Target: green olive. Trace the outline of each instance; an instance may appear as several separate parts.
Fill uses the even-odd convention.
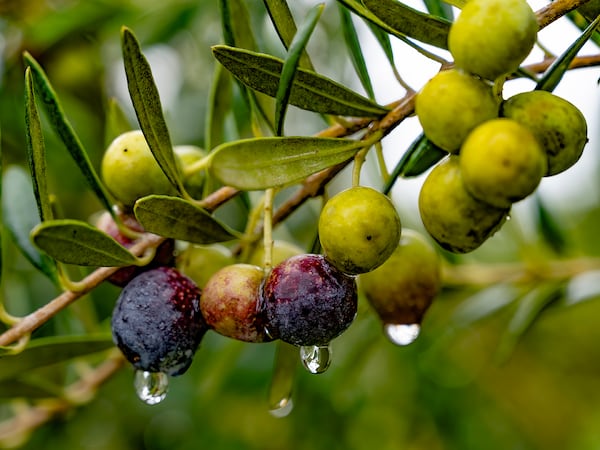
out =
[[[485,121],[498,116],[499,102],[493,94],[492,88],[489,84],[469,75],[457,70],[447,70],[438,73],[426,83],[416,97],[415,111],[424,133],[429,140],[446,151],[456,153],[471,130]]]
[[[423,224],[430,235],[442,248],[455,253],[466,253],[474,250],[479,247],[500,228],[505,221],[510,209],[506,208],[498,208],[476,199],[465,189],[459,164],[459,156],[451,155],[436,165],[427,176],[420,190],[418,205]]]
[[[524,126],[513,120],[505,118],[498,118],[484,123],[473,130],[467,138],[460,151],[460,168],[465,187],[476,198],[499,208],[509,208],[513,202],[521,200],[531,194],[537,187],[546,171],[547,165],[546,155],[531,132]]]
[[[201,198],[203,195],[203,190],[205,179],[205,170],[199,170],[189,174],[186,174],[186,169],[202,159],[206,156],[206,152],[202,148],[192,145],[179,145],[173,147],[174,154],[178,158],[183,174],[183,185],[187,192],[194,198]]]
[[[391,256],[380,266],[371,272],[359,275],[359,286],[364,293],[369,302],[384,324],[417,324],[421,323],[423,316],[440,290],[441,282],[441,264],[439,255],[423,235],[412,229],[404,229],[399,244]]]
[[[534,135],[547,155],[547,169],[546,176],[554,175],[564,171],[577,162],[581,156],[587,141],[587,126],[586,119],[578,108],[566,100],[549,92],[538,90],[517,94],[507,99],[502,105],[501,114],[518,122],[527,127]]]
[[[450,29],[448,40],[449,48],[456,66],[468,72],[489,80],[494,80],[499,77],[514,72],[528,55],[534,46],[539,28],[535,14],[526,0],[469,0],[463,8]]]
[[[122,134],[113,140],[104,153],[101,165],[101,172],[102,178],[109,192],[127,209],[131,209],[137,200],[142,197],[153,194],[176,195],[176,191],[156,161],[149,147],[143,134],[139,129]]]
[[[394,205],[388,197],[373,188],[359,186],[347,189],[333,196],[325,205],[320,215],[318,227],[320,242],[327,259],[340,270],[348,274],[355,274],[367,272],[382,264],[393,252],[398,243],[401,232],[401,222]]]

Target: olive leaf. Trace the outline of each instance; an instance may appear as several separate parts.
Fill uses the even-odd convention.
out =
[[[134,207],[134,213],[137,219],[147,231],[162,236],[198,244],[208,244],[229,241],[238,237],[236,232],[230,229],[214,217],[207,211],[191,202],[180,198],[161,195],[151,195],[138,200]]]
[[[449,48],[447,43],[451,22],[442,18],[427,14],[414,9],[396,0],[363,0],[364,6],[377,17],[395,31],[395,34],[407,36],[421,42],[445,49]]]
[[[441,0],[424,0],[424,3],[429,13],[447,20],[452,21],[454,17],[453,11],[451,6],[448,2]]]
[[[349,10],[340,4],[338,4],[338,9],[340,14],[341,26],[345,42],[349,50],[352,62],[359,79],[369,98],[374,99],[375,97],[373,86],[370,77],[365,59],[362,50],[358,34],[352,20]]]
[[[564,296],[565,286],[563,281],[552,282],[536,286],[519,300],[517,307],[499,343],[497,351],[497,357],[499,361],[505,361],[510,355],[521,338],[548,305]]]
[[[407,178],[419,176],[438,162],[445,157],[449,153],[433,144],[422,132],[411,144],[400,159],[394,168],[382,191],[387,194],[390,192],[398,177],[402,177]]]
[[[278,88],[276,93],[275,124],[276,134],[280,137],[283,133],[283,127],[285,115],[292,89],[294,78],[296,74],[300,58],[325,6],[321,4],[311,9],[306,19],[291,42],[288,53],[282,68]]]
[[[336,82],[314,72],[299,68],[296,72],[289,99],[289,103],[303,109],[326,114],[366,117],[378,117],[384,115],[389,110]],[[219,62],[244,84],[258,91],[274,97],[277,95],[278,86],[284,62],[280,59],[273,56],[222,45],[213,46],[213,53]]]
[[[286,49],[289,49],[297,30],[295,22],[286,0],[263,0],[268,13],[280,39]],[[309,70],[313,70],[313,66],[309,56],[304,49],[300,57],[299,66]]]
[[[600,16],[598,16],[586,29],[552,64],[540,79],[535,88],[537,90],[543,90],[552,92],[560,82],[565,73],[567,72],[572,61],[583,46],[594,33],[600,22]]]
[[[225,124],[232,105],[232,91],[231,74],[224,69],[222,65],[216,65],[212,85],[210,90],[205,130],[205,149],[210,151],[217,145],[225,141]]]
[[[31,68],[27,66],[25,81],[25,117],[27,144],[27,149],[28,163],[31,174],[32,185],[40,219],[42,221],[54,218],[47,185],[46,164],[46,153],[42,128],[39,115],[35,101],[33,82],[31,72]]]
[[[91,225],[85,222],[69,219],[48,220],[39,224],[31,231],[31,240],[39,248],[54,259],[63,263],[84,266],[118,267],[136,264],[137,258],[110,236]]]
[[[129,93],[142,131],[157,162],[171,183],[179,193],[185,193],[172,147],[167,125],[164,118],[160,98],[152,73],[151,67],[142,52],[138,41],[133,32],[124,26],[121,31],[123,57]]]
[[[115,138],[124,133],[132,130],[133,128],[121,106],[116,98],[110,98],[107,103],[106,120],[104,139],[107,147]]]
[[[58,282],[56,265],[52,259],[38,250],[31,242],[29,236],[30,230],[40,223],[39,215],[37,209],[30,176],[24,169],[18,166],[9,166],[4,173],[2,181],[2,215],[5,228],[11,236],[17,247],[30,263],[54,283]]]
[[[243,190],[257,190],[283,186],[297,182],[314,173],[352,158],[358,150],[364,146],[363,142],[346,139],[307,137],[267,137],[241,140],[223,144],[216,148],[212,154],[209,166],[210,173],[225,184]]]
[[[108,193],[99,178],[79,138],[65,114],[57,96],[44,71],[38,62],[27,52],[24,52],[24,58],[30,69],[35,87],[46,111],[51,124],[58,135],[64,144],[94,193],[107,210],[112,212],[112,202]],[[33,91],[29,88],[31,92],[29,95],[32,96]]]
[[[567,239],[564,233],[544,203],[540,195],[536,192],[533,196],[533,201],[538,223],[538,230],[545,242],[552,250],[558,254],[563,254],[568,247]]]
[[[254,51],[257,50],[257,43],[254,34],[248,9],[244,1],[240,0],[220,0],[221,20],[225,44],[232,47],[239,47]],[[273,118],[273,102],[271,98],[260,93],[250,89],[237,79],[239,84],[243,98],[248,106],[253,117],[262,118],[271,131],[274,131]]]
[[[273,415],[283,417],[286,413],[290,411],[292,399],[293,388],[296,376],[298,365],[298,349],[294,346],[281,341],[277,342],[273,371],[268,393],[268,405],[270,410]]]
[[[111,334],[102,334],[100,335],[60,336],[40,338],[32,340],[24,350],[16,354],[6,353],[0,356],[0,381],[10,380],[35,369],[96,353],[114,347]]]

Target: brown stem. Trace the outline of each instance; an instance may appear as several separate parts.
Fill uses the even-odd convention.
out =
[[[589,2],[591,0],[556,0],[542,8],[536,12],[539,28],[542,29],[568,13]]]

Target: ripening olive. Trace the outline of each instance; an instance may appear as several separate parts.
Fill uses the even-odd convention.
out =
[[[203,190],[205,179],[205,170],[198,170],[188,174],[186,173],[186,169],[202,159],[206,156],[206,152],[199,147],[192,145],[179,145],[173,147],[174,154],[178,158],[183,174],[183,185],[186,191],[194,198],[201,198],[203,194]]]
[[[371,272],[359,275],[359,287],[364,292],[367,299],[384,324],[419,324],[440,289],[441,283],[441,263],[439,255],[429,242],[417,231],[410,229],[404,229],[399,244],[394,252],[387,261]]]

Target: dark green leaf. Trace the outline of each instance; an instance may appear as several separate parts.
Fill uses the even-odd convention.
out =
[[[396,0],[363,0],[364,5],[376,16],[385,23],[397,33],[440,48],[447,49],[447,41],[450,28],[451,22],[444,19],[427,14],[414,9]]]
[[[44,141],[39,114],[36,106],[33,82],[31,72],[31,68],[27,67],[26,71],[25,88],[25,116],[27,143],[27,148],[28,162],[31,175],[33,190],[36,201],[39,216],[41,221],[48,220],[54,218],[47,185],[46,164],[46,154]]]
[[[309,175],[352,158],[358,150],[364,146],[362,142],[344,139],[306,137],[268,137],[235,141],[221,145],[215,149],[209,167],[210,172],[224,184],[243,190],[257,190],[287,185],[300,181]]]
[[[280,137],[283,133],[283,127],[285,115],[291,94],[294,78],[297,72],[298,65],[300,58],[317,23],[325,5],[321,4],[311,9],[305,21],[300,28],[291,43],[287,56],[283,65],[276,95],[275,122],[276,134]]]
[[[122,46],[124,63],[129,92],[141,129],[156,160],[171,183],[179,193],[185,193],[173,151],[167,125],[163,116],[162,107],[158,91],[156,87],[150,66],[142,52],[139,43],[131,30],[123,26],[122,31]]]
[[[240,0],[221,0],[219,4],[221,9],[221,21],[223,29],[223,34],[225,42],[228,46],[244,48],[253,51],[257,50],[257,43],[252,28],[250,15],[245,3]],[[273,103],[272,99],[257,92],[250,90],[242,83],[236,79],[240,87],[242,95],[248,106],[251,112],[252,117],[263,118],[270,130],[274,130],[273,123]]]
[[[289,103],[307,110],[328,114],[354,116],[378,117],[386,113],[387,109],[358,94],[342,85],[316,73],[298,68],[290,95]],[[268,55],[225,46],[213,46],[213,52],[216,58],[243,83],[252,88],[271,96],[276,96],[283,63],[281,59]]]
[[[223,224],[205,210],[186,200],[180,198],[158,195],[151,195],[138,200],[135,205],[134,210],[137,219],[148,232],[171,238],[199,244],[208,244],[229,241],[236,238],[235,232]]]
[[[105,145],[108,146],[115,138],[124,133],[132,130],[133,128],[121,106],[115,98],[111,98],[108,102],[106,115],[105,136]]]
[[[507,359],[510,355],[520,339],[536,320],[544,309],[551,303],[561,298],[564,293],[564,283],[560,282],[552,282],[554,283],[543,284],[534,288],[524,296],[520,300],[515,312],[510,321],[499,344],[498,351],[498,357],[501,362]]]
[[[410,146],[396,165],[390,176],[388,181],[384,187],[383,192],[387,194],[390,192],[398,177],[403,177],[407,178],[412,177],[419,176],[438,162],[448,154],[445,150],[441,149],[434,144],[421,133]]]
[[[57,272],[55,263],[46,255],[38,251],[31,242],[29,236],[30,231],[40,222],[30,176],[25,170],[18,166],[10,166],[3,175],[2,186],[2,215],[5,228],[9,231],[16,245],[23,254],[31,263],[35,267],[47,276],[52,282],[57,282]]]
[[[232,99],[231,74],[224,69],[222,65],[216,65],[215,71],[209,97],[206,125],[205,140],[205,149],[210,151],[219,144],[225,141],[225,125],[229,112],[231,111]]]
[[[57,363],[65,362],[71,359],[88,355],[108,349],[114,346],[111,335],[109,334],[96,336],[89,335],[81,336],[61,336],[35,339],[30,342],[25,350],[16,354],[12,354],[8,353],[0,356],[0,381],[12,379],[31,370]]]
[[[338,5],[342,29],[347,48],[349,49],[352,62],[363,87],[371,99],[375,98],[374,91],[360,43],[351,15],[347,8],[346,8],[340,4]]]
[[[112,211],[112,203],[108,194],[98,176],[81,142],[66,116],[56,94],[45,73],[39,64],[29,53],[25,52],[24,57],[31,70],[35,86],[42,101],[51,123],[55,131],[65,145],[71,156],[78,166],[84,176],[90,187],[107,210]]]
[[[277,344],[273,372],[268,394],[268,404],[271,414],[277,417],[283,417],[291,410],[292,404],[292,396],[295,378],[299,360],[297,347],[280,341]]]
[[[430,14],[452,21],[454,17],[452,8],[450,4],[442,0],[424,0],[425,5]]]
[[[89,224],[81,221],[68,219],[46,221],[36,226],[31,233],[31,238],[36,246],[55,259],[63,263],[84,266],[93,266],[118,267],[130,265],[137,263],[137,258],[110,236]]]
[[[19,398],[27,398],[34,399],[54,397],[61,395],[62,387],[43,382],[43,380],[30,381],[28,376],[26,380],[18,379],[13,379],[1,382],[0,383],[0,398],[4,399]],[[35,381],[41,381],[39,383]]]
[[[263,0],[273,24],[274,25],[280,39],[286,49],[288,50],[297,31],[295,22],[286,0]],[[300,58],[299,66],[312,71],[313,66],[307,53],[303,51]]]
[[[565,73],[567,72],[572,61],[583,46],[594,33],[600,22],[600,16],[598,16],[561,56],[557,58],[544,74],[536,86],[535,90],[543,90],[552,92],[560,82]]]
[[[534,196],[534,202],[537,214],[538,224],[538,229],[546,244],[559,255],[563,253],[568,248],[567,239],[556,221],[552,216],[544,204],[540,196],[536,193]]]

